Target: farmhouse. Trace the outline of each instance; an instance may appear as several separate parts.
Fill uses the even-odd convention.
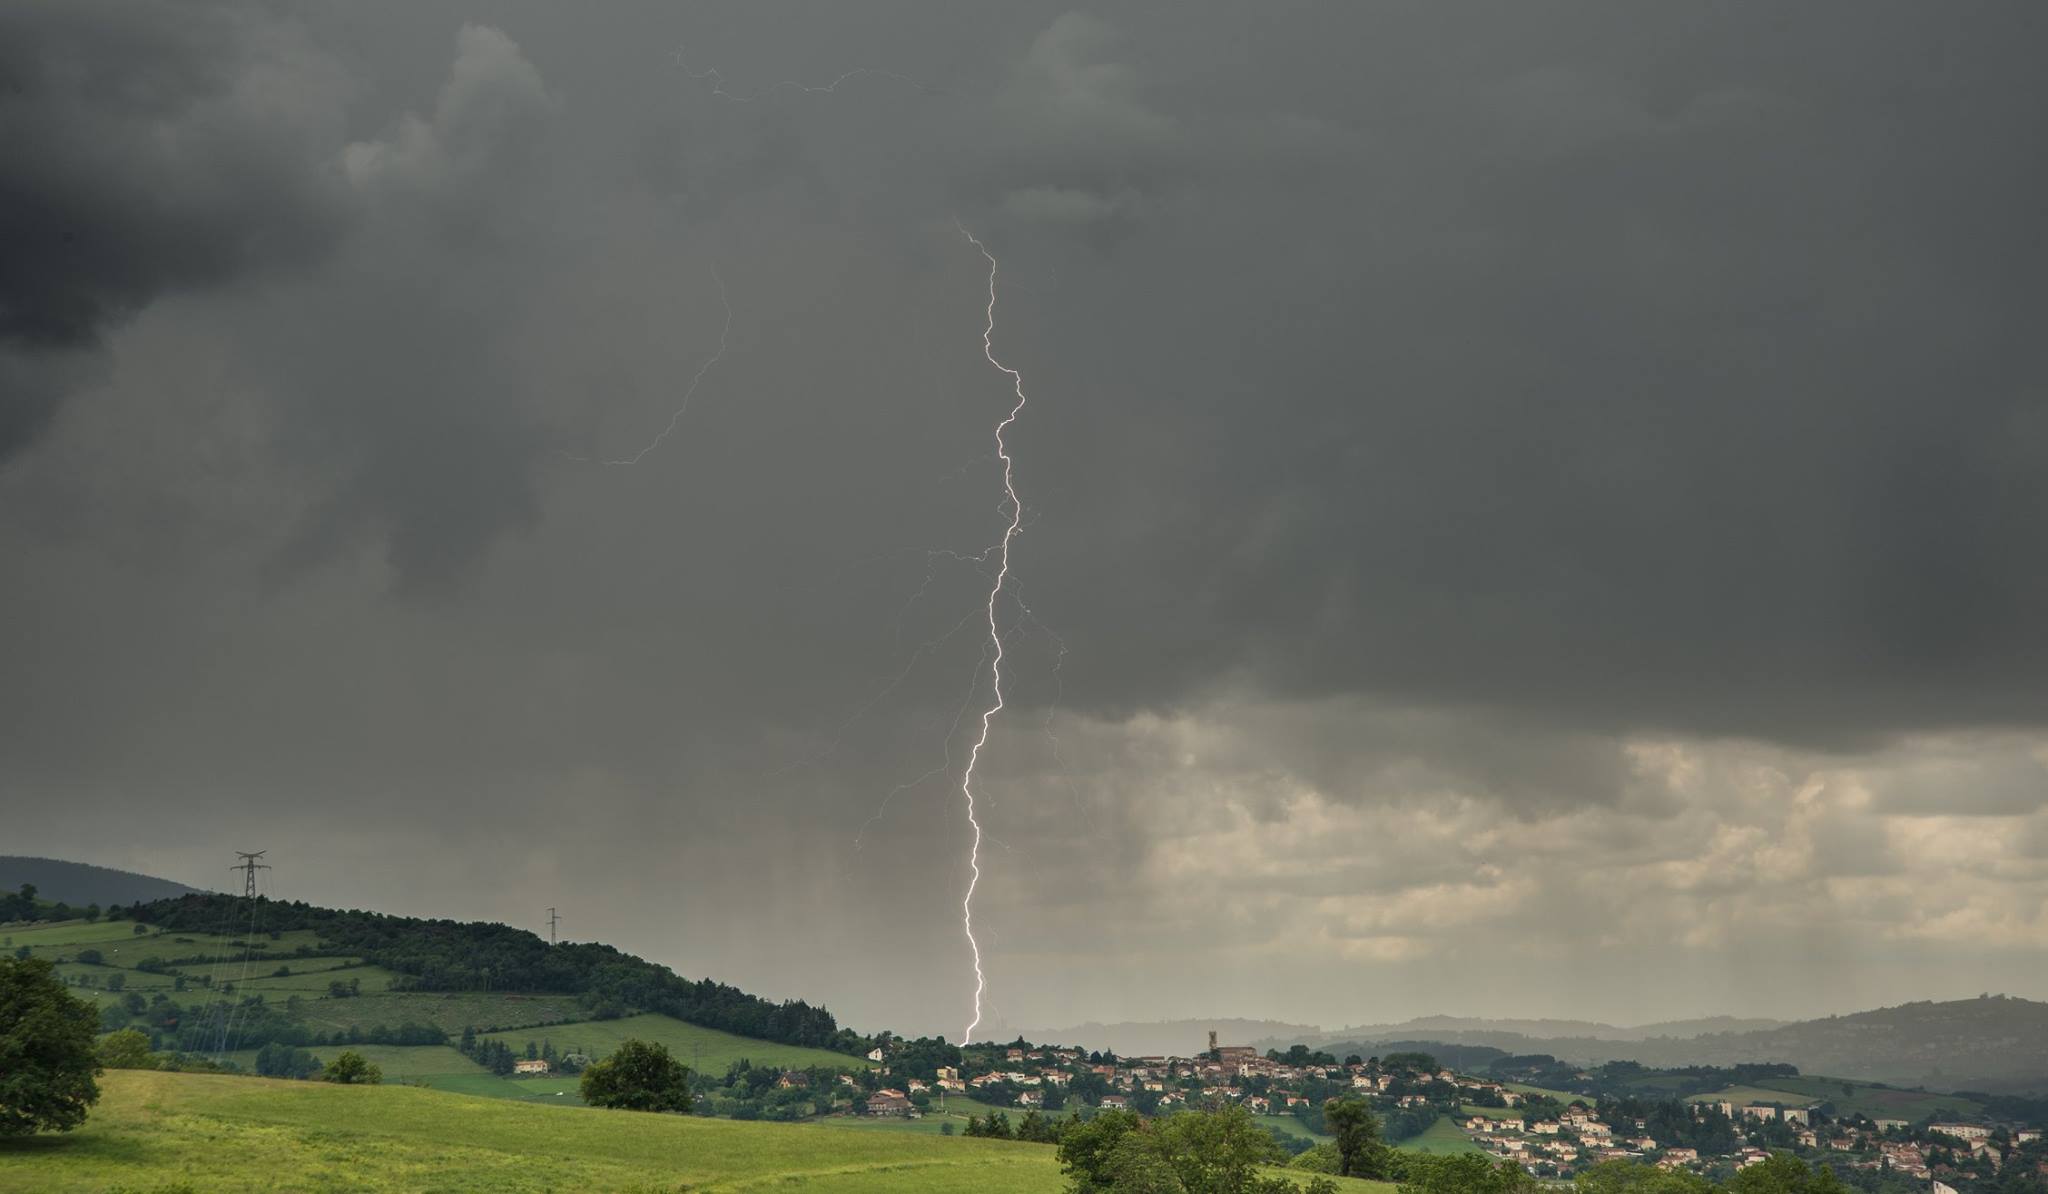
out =
[[[514,1061],[513,1070],[515,1074],[524,1075],[545,1075],[549,1073],[551,1068],[550,1063],[543,1059],[518,1059]]]
[[[866,1103],[867,1114],[878,1116],[908,1116],[912,1114],[912,1105],[903,1092],[891,1089],[885,1089],[870,1096]]]

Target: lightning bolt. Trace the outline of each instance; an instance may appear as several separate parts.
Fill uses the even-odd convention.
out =
[[[971,749],[962,777],[961,789],[972,834],[969,858],[971,878],[962,901],[963,929],[972,953],[976,984],[972,1018],[963,1031],[961,1045],[969,1044],[982,1018],[982,1000],[987,986],[978,943],[973,930],[971,905],[981,877],[979,858],[984,832],[977,815],[973,783],[979,759],[988,742],[994,718],[1005,708],[1002,668],[1005,655],[1004,642],[998,620],[998,609],[1010,571],[1010,547],[1022,524],[1022,507],[1015,486],[1013,461],[1005,437],[1028,404],[1020,371],[1002,363],[993,353],[998,261],[981,241],[956,220],[956,227],[988,263],[986,320],[982,339],[985,357],[992,366],[1010,378],[1016,401],[994,430],[996,453],[1002,464],[1002,479],[1010,517],[995,551],[998,566],[985,609],[991,646],[991,701],[981,714],[979,735]]]
[[[733,321],[733,309],[722,277],[714,267],[710,272],[716,284],[724,315],[716,350],[701,364],[691,379],[668,421],[654,437],[631,456],[616,458],[593,458],[562,453],[564,458],[577,463],[599,463],[609,466],[633,466],[657,449],[670,436],[687,412],[695,395],[705,378],[726,354]]]

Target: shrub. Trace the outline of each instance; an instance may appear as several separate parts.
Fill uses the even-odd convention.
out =
[[[345,1050],[322,1072],[322,1080],[339,1084],[380,1084],[382,1080],[381,1068],[370,1063],[356,1050]]]
[[[149,1038],[137,1029],[127,1028],[107,1035],[99,1041],[96,1052],[98,1063],[105,1069],[154,1069],[158,1061],[151,1056]]]

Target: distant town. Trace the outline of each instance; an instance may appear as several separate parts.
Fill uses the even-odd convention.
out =
[[[1371,1104],[1393,1142],[1473,1148],[1520,1165],[1539,1178],[1568,1178],[1602,1162],[1627,1161],[1721,1177],[1787,1152],[1861,1171],[1966,1189],[2017,1164],[2048,1175],[2048,1150],[2040,1124],[1985,1115],[1942,1117],[1943,1103],[1976,1108],[1976,1101],[1840,1081],[1839,1097],[1883,1098],[1936,1111],[1921,1117],[1867,1114],[1829,1101],[1749,1086],[1747,1096],[1631,1097],[1611,1092],[1617,1073],[1635,1088],[1654,1089],[1659,1072],[1626,1063],[1601,1069],[1573,1069],[1547,1057],[1525,1059],[1577,1083],[1587,1094],[1455,1072],[1421,1051],[1338,1058],[1297,1045],[1288,1053],[1217,1043],[1212,1033],[1208,1048],[1192,1056],[1118,1056],[1074,1048],[1029,1045],[974,1046],[965,1051],[977,1064],[934,1066],[924,1073],[889,1041],[867,1054],[879,1066],[864,1077],[840,1075],[842,1083],[880,1082],[859,1106],[869,1116],[917,1117],[942,1106],[948,1094],[1032,1116],[1127,1109],[1147,1114],[1241,1106],[1260,1117],[1285,1117],[1300,1123],[1302,1147],[1321,1133],[1323,1105],[1330,1099],[1363,1098]],[[1818,1084],[1785,1065],[1757,1065],[1722,1071],[1704,1067],[1670,1073],[1692,1086],[1774,1080]]]

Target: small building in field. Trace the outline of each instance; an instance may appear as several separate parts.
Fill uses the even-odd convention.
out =
[[[515,1059],[512,1071],[517,1075],[546,1075],[550,1073],[552,1067],[546,1059]]]
[[[870,1096],[866,1103],[867,1114],[878,1116],[910,1116],[913,1111],[913,1106],[902,1092],[891,1089],[885,1089]]]

